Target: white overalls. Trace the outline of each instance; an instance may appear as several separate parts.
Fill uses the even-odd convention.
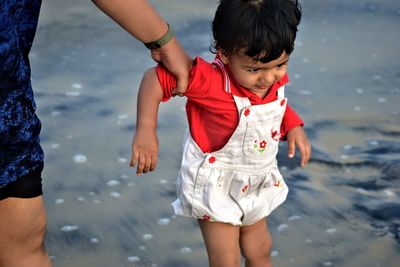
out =
[[[239,124],[226,145],[220,150],[204,154],[187,131],[184,141],[181,168],[177,181],[177,194],[178,198],[172,205],[176,214],[206,220],[223,222],[235,225],[250,225],[269,215],[275,208],[285,201],[288,189],[278,169],[276,158],[280,136],[280,127],[286,107],[287,100],[284,96],[284,87],[278,88],[278,99],[270,103],[252,106],[248,98],[233,96],[239,113]]]

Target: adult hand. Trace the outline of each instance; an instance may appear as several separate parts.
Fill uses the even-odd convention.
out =
[[[182,96],[186,92],[188,83],[189,76],[189,72],[192,65],[192,59],[188,55],[182,48],[176,38],[177,37],[173,37],[169,42],[160,48],[151,50],[151,56],[156,62],[160,62],[176,77],[177,81],[177,87],[173,91],[173,97],[177,95]]]

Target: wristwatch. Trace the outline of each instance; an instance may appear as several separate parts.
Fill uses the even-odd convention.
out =
[[[174,36],[174,32],[172,27],[168,24],[168,31],[159,39],[151,42],[145,43],[143,44],[149,49],[156,49],[160,48],[164,45],[168,43]]]

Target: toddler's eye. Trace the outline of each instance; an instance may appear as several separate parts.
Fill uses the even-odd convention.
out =
[[[258,71],[259,70],[261,69],[257,68],[248,68],[247,71],[251,73],[254,73]]]
[[[284,67],[288,65],[288,62],[287,62],[280,64],[275,67],[279,69]]]

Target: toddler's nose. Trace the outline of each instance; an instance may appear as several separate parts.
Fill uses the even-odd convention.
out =
[[[275,81],[275,74],[271,72],[268,72],[264,74],[261,78],[262,83],[265,84],[270,85],[274,83]]]

